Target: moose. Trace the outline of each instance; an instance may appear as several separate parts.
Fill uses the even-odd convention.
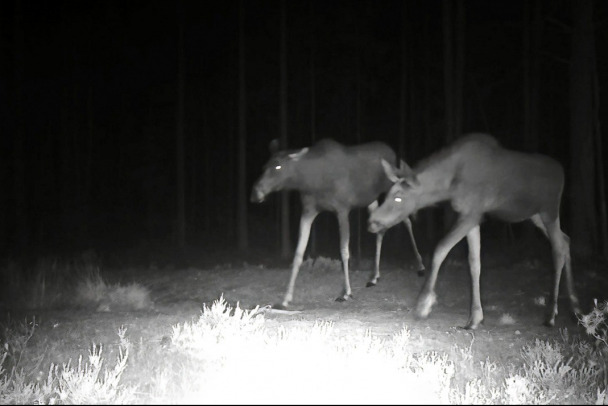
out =
[[[386,174],[393,184],[383,204],[371,213],[368,222],[368,231],[380,233],[419,210],[442,201],[449,201],[458,217],[454,226],[439,242],[433,254],[431,269],[417,299],[415,317],[422,319],[427,318],[436,301],[435,286],[439,269],[450,250],[466,235],[468,246],[468,259],[472,283],[470,315],[465,329],[476,329],[483,320],[483,312],[480,299],[480,224],[485,214],[507,222],[518,222],[530,219],[550,241],[554,268],[553,284],[544,325],[554,326],[558,308],[558,296],[561,273],[564,268],[570,304],[575,314],[581,314],[572,278],[569,237],[560,229],[560,202],[564,184],[564,171],[560,163],[548,156],[515,151],[504,148],[491,135],[475,133],[464,136],[449,146],[425,159],[412,169],[402,162],[401,168],[397,168],[387,161],[381,161]]]
[[[327,211],[335,213],[338,220],[340,239],[340,251],[344,276],[344,291],[335,301],[345,301],[352,297],[352,293],[349,278],[349,214],[352,208],[368,207],[370,211],[378,205],[377,198],[390,189],[392,183],[386,176],[381,165],[381,160],[397,163],[395,152],[386,144],[378,141],[349,146],[343,145],[332,139],[322,139],[310,147],[306,147],[298,150],[278,150],[276,139],[270,143],[271,158],[265,165],[263,173],[252,188],[251,201],[258,203],[264,201],[267,195],[273,192],[283,190],[294,190],[300,193],[302,208],[297,246],[292,264],[290,280],[282,304],[276,307],[287,308],[293,297],[295,283],[308,242],[312,223],[320,212]],[[386,230],[382,230],[377,233],[374,273],[366,286],[374,286],[380,277],[379,266],[382,240]],[[424,271],[424,267],[414,238],[410,219],[406,216],[401,220],[407,228],[418,263],[418,272]]]

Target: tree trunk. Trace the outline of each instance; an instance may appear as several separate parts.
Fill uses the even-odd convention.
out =
[[[239,251],[244,252],[248,251],[248,229],[246,179],[246,101],[245,74],[245,34],[244,30],[245,8],[244,1],[241,0],[239,4],[239,105],[238,109],[239,113],[238,148],[238,167],[237,180],[238,184],[237,197],[238,204],[237,213],[237,229],[238,247]]]
[[[362,81],[361,76],[361,37],[358,23],[356,25],[356,46],[355,61],[356,75],[355,120],[355,134],[356,144],[362,143],[361,124],[362,105],[361,94]],[[361,263],[361,209],[355,209],[356,221],[356,260],[357,268],[360,269]]]
[[[608,258],[608,216],[606,204],[606,197],[605,168],[603,156],[603,147],[601,131],[600,127],[599,108],[600,99],[599,82],[597,70],[597,66],[594,62],[593,70],[594,106],[594,132],[596,144],[596,155],[597,165],[596,165],[598,177],[597,183],[599,210],[600,244],[601,253],[604,258]]]
[[[91,202],[93,157],[94,135],[94,116],[93,99],[94,101],[93,89],[91,85],[89,85],[87,93],[87,139],[84,174],[84,185],[83,192],[84,212],[83,216],[84,224],[84,233],[89,239],[90,235]]]
[[[213,187],[212,182],[213,178],[212,169],[212,147],[210,144],[212,139],[208,117],[208,104],[205,99],[203,106],[203,138],[209,141],[203,146],[204,150],[203,154],[204,160],[203,168],[204,172],[203,177],[204,181],[203,190],[203,228],[208,235],[211,230],[211,222],[213,206],[212,198],[213,194]]]
[[[178,42],[177,46],[178,54],[177,89],[176,133],[176,159],[177,169],[176,173],[177,189],[177,226],[176,235],[178,248],[183,249],[185,245],[185,175],[184,142],[184,47],[183,6],[182,1],[178,0],[177,5]]]
[[[461,135],[462,131],[463,113],[463,103],[464,69],[464,41],[465,17],[463,0],[459,0],[455,2],[447,1],[442,2],[443,7],[444,61],[445,107],[446,114],[445,133],[445,143],[448,144]],[[451,228],[455,216],[451,208],[447,207],[444,211],[444,232]],[[457,5],[454,11],[452,4]]]
[[[454,131],[453,138],[459,137],[463,131],[464,110],[463,109],[463,93],[465,77],[465,19],[464,0],[458,0],[456,3],[456,13],[455,18],[456,24],[455,28],[456,48],[454,72],[454,97],[453,101],[454,105]]]
[[[423,121],[424,137],[421,144],[421,152],[426,155],[430,151],[434,150],[434,140],[432,125],[432,107],[434,96],[432,93],[432,84],[435,78],[430,74],[429,69],[424,69],[422,74],[424,79],[424,85],[423,96],[424,100],[423,117]],[[427,254],[424,254],[425,259],[425,263],[428,263],[427,259],[430,248],[438,239],[438,228],[439,218],[437,210],[427,210],[425,219],[426,221],[425,233],[423,233],[425,237],[425,247],[427,247]],[[424,21],[424,37],[423,42],[429,40],[430,34],[430,16],[425,12]],[[431,48],[427,46],[423,48],[423,60],[424,66],[431,66]]]
[[[532,1],[524,1],[524,19],[523,42],[523,115],[523,149],[529,152],[538,152],[539,144],[539,102],[540,80],[540,50],[542,30],[541,5],[540,0],[534,0]],[[521,239],[526,241],[532,238],[536,238],[537,229],[531,223],[527,222],[522,224],[521,229]],[[508,239],[512,242],[513,238]],[[511,232],[508,237],[512,236]],[[512,227],[508,228],[512,231]]]
[[[311,146],[316,142],[316,93],[315,70],[315,48],[316,44],[315,35],[315,18],[314,7],[315,1],[310,1],[310,25],[311,29],[310,60],[310,104],[311,114],[310,116]],[[309,251],[312,258],[316,257],[317,245],[317,236],[315,224],[313,223],[311,227],[310,238],[310,249]]]
[[[446,117],[445,134],[445,142],[448,143],[461,135],[463,118],[463,94],[464,78],[465,22],[464,5],[462,0],[455,1],[457,2],[443,1],[444,55],[444,76]],[[452,4],[457,5],[454,11]]]
[[[14,185],[15,222],[16,232],[16,241],[17,249],[20,254],[24,254],[28,243],[28,213],[26,205],[25,148],[25,122],[23,101],[22,84],[23,80],[21,74],[24,64],[23,60],[24,44],[21,8],[21,0],[16,0],[14,15],[15,20],[14,25],[14,33],[15,37],[14,50],[14,74],[15,98],[14,102],[15,110],[15,120],[16,124],[13,149]]]
[[[573,33],[571,47],[570,76],[570,104],[571,118],[570,149],[571,153],[570,164],[570,197],[571,231],[572,246],[575,251],[583,255],[587,255],[598,248],[598,218],[595,204],[596,164],[594,149],[594,108],[593,104],[594,92],[593,70],[595,69],[595,56],[593,30],[593,0],[580,0],[573,3]]]
[[[523,143],[526,150],[532,152],[537,152],[539,141],[539,100],[540,78],[540,48],[542,35],[541,0],[535,0],[532,2],[524,1],[523,66],[523,112],[524,116],[523,123]]]
[[[282,148],[287,148],[287,60],[286,56],[287,52],[286,39],[287,34],[286,21],[286,0],[281,0],[280,44],[280,137]],[[287,191],[281,191],[281,253],[283,258],[287,258],[292,254],[292,250],[290,240],[289,203],[289,195]]]
[[[400,84],[399,129],[398,154],[400,158],[405,159],[405,141],[407,138],[407,114],[408,110],[407,73],[407,45],[406,41],[407,19],[407,2],[404,0],[401,4],[401,47]]]
[[[454,50],[453,23],[452,1],[442,1],[444,46],[444,86],[445,108],[445,143],[449,143],[453,140],[455,131],[454,124],[454,106],[453,102],[454,94],[454,71],[453,54]]]
[[[406,142],[409,141],[409,148],[413,146],[413,142],[408,135],[408,113],[411,103],[408,103],[408,98],[412,92],[408,92],[408,77],[407,26],[407,0],[401,3],[401,26],[400,51],[401,55],[400,62],[400,82],[399,105],[399,134],[397,150],[397,160],[406,159]],[[405,238],[404,227],[401,226],[397,228],[398,236],[398,241],[401,247],[406,245]],[[411,148],[408,152],[411,153]]]

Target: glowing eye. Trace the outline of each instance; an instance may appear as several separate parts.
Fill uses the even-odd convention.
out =
[[[395,202],[400,203],[402,202],[402,198],[398,197],[396,197],[394,198]]]
[[[275,165],[275,170],[280,170],[281,169],[281,165],[277,165],[276,167]]]

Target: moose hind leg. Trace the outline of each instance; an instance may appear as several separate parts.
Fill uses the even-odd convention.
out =
[[[559,287],[562,270],[565,266],[566,262],[570,262],[569,243],[565,235],[560,228],[559,219],[549,220],[543,219],[549,240],[551,244],[554,269],[554,277],[550,300],[547,308],[547,312],[544,324],[550,327],[555,326],[555,318],[558,313],[558,305]]]
[[[572,272],[570,250],[570,242],[569,238],[566,234],[562,232],[563,237],[565,244],[564,254],[565,256],[564,265],[564,269],[569,300],[571,308],[574,314],[578,316],[582,315],[574,284]]]
[[[385,231],[381,231],[377,233],[376,242],[376,250],[374,268],[374,272],[372,275],[371,279],[367,282],[366,287],[372,287],[376,285],[380,277],[380,272],[379,268],[380,264],[381,249],[383,238]]]
[[[348,211],[344,212],[338,212],[337,215],[339,224],[340,240],[340,249],[344,278],[344,293],[335,300],[341,302],[352,298],[352,293],[349,278],[349,243],[350,231],[349,226]]]
[[[470,317],[464,329],[476,329],[483,320],[483,312],[480,297],[480,275],[481,271],[480,254],[480,229],[479,225],[471,230],[467,235],[467,240],[469,252],[468,256],[472,286],[471,287],[471,302]]]

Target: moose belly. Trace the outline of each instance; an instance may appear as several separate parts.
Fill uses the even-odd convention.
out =
[[[538,206],[529,201],[521,200],[512,200],[507,203],[509,204],[504,204],[487,211],[487,214],[502,221],[511,222],[519,222],[528,219],[539,211]]]

